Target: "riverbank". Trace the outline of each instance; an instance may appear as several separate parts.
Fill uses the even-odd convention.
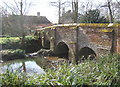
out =
[[[74,85],[75,86],[83,86],[85,85],[90,86],[94,85],[95,86],[108,86],[115,87],[120,85],[119,66],[119,62],[120,56],[118,55],[111,55],[107,56],[103,56],[101,57],[97,60],[96,61],[86,60],[78,64],[79,65],[73,64],[67,64],[63,62],[63,64],[56,66],[58,67],[48,68],[44,70],[47,73],[40,75],[35,74],[31,76],[27,76],[27,74],[24,74],[24,72],[19,73],[16,71],[17,72],[7,71],[3,74],[0,74],[0,76],[2,79],[2,81],[0,82],[3,86],[10,85],[18,85],[20,87],[28,85],[32,86],[41,85],[45,85],[56,86],[61,85],[66,86],[66,85],[70,86]]]
[[[26,58],[25,53],[23,50],[19,49],[13,50],[14,49],[9,49],[7,50],[2,50],[0,51],[0,55],[2,55],[2,61],[6,61],[18,59],[22,59]]]
[[[0,44],[2,47],[0,50],[0,55],[2,56],[1,60],[2,58],[2,61],[7,61],[17,59],[22,59],[27,57],[25,55],[28,53],[36,52],[37,51],[43,47],[39,44],[41,43],[39,40],[32,36],[27,36],[25,39],[24,45],[25,46],[21,47],[21,41],[19,37],[6,37],[0,38]]]

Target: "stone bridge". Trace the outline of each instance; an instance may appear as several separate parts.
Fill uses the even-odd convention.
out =
[[[43,48],[47,49],[51,49],[58,57],[62,57],[66,58],[72,62],[74,62],[73,63],[78,61],[83,57],[87,57],[90,55],[97,56],[111,53],[120,53],[120,24],[62,24],[60,25],[56,25],[48,27],[41,29],[37,29],[37,35],[39,35],[39,39],[41,40],[42,46]]]

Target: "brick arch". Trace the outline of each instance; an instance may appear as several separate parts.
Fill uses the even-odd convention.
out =
[[[88,58],[89,56],[90,59],[94,59],[95,57],[96,56],[97,56],[95,52],[92,48],[86,47],[84,47],[80,49],[78,53],[78,57],[79,59],[77,60],[83,60]]]
[[[69,48],[67,44],[64,42],[62,41],[58,43],[55,48],[55,52],[56,56],[63,58],[64,58],[68,59],[69,55],[68,57],[69,53]]]

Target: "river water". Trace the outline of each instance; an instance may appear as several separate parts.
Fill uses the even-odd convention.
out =
[[[0,72],[0,73],[4,73],[7,69],[9,70],[21,72],[25,71],[26,73],[31,74],[44,74],[45,72],[43,68],[41,67],[47,67],[47,68],[51,67],[51,63],[49,61],[57,61],[58,60],[62,58],[54,57],[44,57],[46,58],[41,57],[38,57],[34,58],[20,59],[14,60],[3,62],[0,63],[0,69],[1,67]],[[48,61],[45,60],[50,60]]]

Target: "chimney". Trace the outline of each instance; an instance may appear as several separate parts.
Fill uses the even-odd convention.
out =
[[[40,12],[37,12],[37,16],[40,17]]]

